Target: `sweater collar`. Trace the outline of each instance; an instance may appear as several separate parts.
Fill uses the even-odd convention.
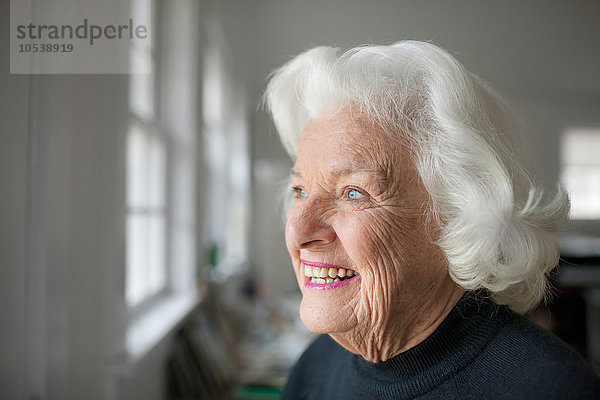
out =
[[[421,343],[389,360],[378,363],[368,362],[358,355],[353,355],[351,370],[354,378],[365,382],[365,389],[369,391],[375,390],[381,392],[386,391],[391,395],[401,397],[413,397],[433,389],[472,361],[482,350],[503,325],[515,315],[507,307],[496,305],[483,292],[467,292],[433,333]],[[376,386],[369,383],[377,382]]]

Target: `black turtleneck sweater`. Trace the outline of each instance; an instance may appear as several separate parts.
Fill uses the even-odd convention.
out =
[[[600,379],[578,355],[556,337],[504,307],[471,293],[464,296],[433,334],[420,344],[385,362],[371,363],[343,348],[326,335],[320,336],[304,353],[292,371],[282,396],[283,400],[295,400],[312,399],[316,400],[391,399],[485,399],[496,400],[511,399],[520,400],[537,399],[550,400],[555,399],[600,400]]]

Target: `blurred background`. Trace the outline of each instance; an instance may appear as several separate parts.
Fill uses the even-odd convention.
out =
[[[560,239],[563,261],[553,276],[557,292],[554,301],[529,316],[570,343],[600,371],[600,45],[600,3],[595,0],[466,1],[248,0],[152,0],[152,40],[119,56],[130,63],[151,62],[151,75],[10,75],[8,56],[10,1],[0,0],[2,39],[0,87],[0,211],[0,399],[277,399],[289,368],[312,338],[297,317],[299,294],[285,248],[278,196],[291,165],[260,102],[269,73],[298,53],[318,44],[346,47],[411,39],[431,41],[449,50],[508,99],[527,126],[526,147],[541,184],[551,189],[557,179],[566,184],[573,201],[573,221]],[[137,0],[109,0],[98,4],[135,17]],[[32,19],[51,13],[51,2],[30,0]]]

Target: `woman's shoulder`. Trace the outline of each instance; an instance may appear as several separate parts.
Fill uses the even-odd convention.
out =
[[[460,386],[483,390],[488,395],[496,389],[505,395],[497,398],[512,398],[511,393],[519,398],[572,399],[600,399],[600,379],[583,358],[559,338],[522,316],[515,314],[514,318],[509,319],[471,365],[457,379],[463,381]]]
[[[527,358],[532,364],[532,366],[548,367],[552,367],[558,364],[565,366],[570,365],[591,371],[590,367],[579,354],[563,341],[555,335],[539,326],[528,319],[520,315],[515,315],[498,333],[498,335],[489,347],[489,351],[493,352],[502,351],[511,354],[519,354],[523,356],[530,356]]]

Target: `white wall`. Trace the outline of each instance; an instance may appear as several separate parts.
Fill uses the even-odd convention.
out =
[[[600,5],[595,0],[577,0],[568,2],[557,0],[504,1],[440,0],[378,0],[367,2],[359,0],[295,1],[260,0],[250,2],[236,0],[219,1],[226,31],[251,92],[256,95],[262,91],[267,73],[301,51],[315,45],[353,46],[368,43],[389,43],[404,39],[430,40],[453,51],[472,69],[501,89],[523,92],[535,92],[544,97],[548,92],[570,92],[576,95],[599,93],[600,83],[596,68],[600,62],[597,40],[600,29],[597,19],[600,13]]]
[[[2,281],[2,293],[9,297],[3,304],[11,305],[2,313],[9,321],[2,326],[13,326],[16,331],[13,338],[3,336],[1,343],[14,353],[16,366],[25,363],[24,370],[3,371],[2,378],[8,381],[0,390],[10,393],[6,398],[21,398],[44,395],[50,398],[102,398],[104,391],[105,335],[111,310],[106,309],[106,297],[111,268],[123,256],[122,227],[118,217],[121,207],[123,161],[120,156],[124,102],[126,85],[123,78],[45,76],[17,77],[2,75],[3,86],[12,90],[2,94],[19,96],[22,90],[24,99],[22,104],[9,102],[3,109],[15,115],[3,119],[3,150],[13,157],[2,157],[9,185],[3,184],[3,192],[21,197],[17,202],[2,204],[13,223],[2,224],[3,236],[12,237],[15,243],[3,253],[3,271],[19,275]],[[4,142],[9,132],[15,140]],[[21,116],[19,106],[30,112]],[[97,394],[90,396],[90,388],[95,388]],[[30,83],[19,87],[28,78]]]
[[[23,76],[6,79],[9,70],[7,40],[0,42],[0,72],[1,76],[0,95],[0,121],[1,125],[0,154],[0,193],[2,200],[0,211],[0,296],[0,324],[3,328],[0,344],[0,398],[14,399],[24,398],[25,378],[25,305],[27,252],[26,248],[27,226],[27,202],[29,154],[28,147],[29,77]],[[7,37],[9,28],[8,18],[9,12],[9,1],[1,1],[0,6],[0,22],[2,37]]]

